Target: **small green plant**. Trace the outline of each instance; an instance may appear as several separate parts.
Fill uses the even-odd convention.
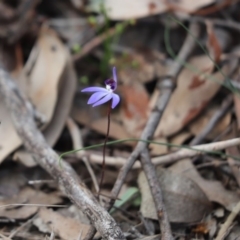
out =
[[[80,76],[79,82],[84,85],[88,85],[89,83],[89,78],[86,76],[82,76],[81,78]]]

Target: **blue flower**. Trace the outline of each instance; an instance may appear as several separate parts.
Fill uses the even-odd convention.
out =
[[[117,88],[117,78],[116,67],[113,67],[112,72],[113,70],[113,78],[109,79],[105,81],[106,88],[100,87],[89,87],[85,88],[80,92],[94,92],[89,99],[87,103],[87,104],[91,104],[93,107],[101,105],[111,100],[113,100],[112,101],[111,105],[112,109],[116,107],[120,101],[120,97],[116,94],[114,92]]]

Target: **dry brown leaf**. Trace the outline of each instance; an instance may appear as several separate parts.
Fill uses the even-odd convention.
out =
[[[170,1],[148,0],[143,0],[133,1],[129,2],[128,0],[105,0],[104,2],[100,1],[96,1],[92,0],[90,5],[90,9],[96,11],[100,11],[101,4],[104,4],[104,9],[106,9],[109,18],[115,20],[122,20],[139,18],[161,13],[166,12],[170,8],[174,7],[185,12],[193,12],[198,9],[214,2],[216,0],[205,0],[197,1],[187,0],[175,1],[170,3]]]
[[[102,6],[100,5],[104,3],[104,9],[106,9],[108,17],[113,20],[120,20],[133,19],[161,13],[165,12],[168,9],[163,1],[155,0],[143,0],[133,1],[129,2],[128,0],[105,0],[104,2],[91,0],[90,7],[91,10],[96,11],[100,11]]]
[[[234,107],[237,119],[238,129],[240,129],[240,99],[238,94],[234,94]]]
[[[190,64],[194,66],[202,72],[200,76],[192,71],[185,68],[179,75],[177,82],[177,88],[174,92],[166,109],[164,113],[161,121],[156,131],[155,136],[168,136],[172,135],[182,129],[188,123],[200,113],[212,98],[216,94],[225,78],[219,71],[211,76],[215,79],[207,79],[204,74],[212,72],[213,68],[213,62],[205,55],[195,57],[190,60]],[[230,70],[230,64],[226,64],[222,69],[222,72],[227,75]]]
[[[216,1],[214,0],[204,0],[198,1],[186,0],[182,0],[180,1],[168,1],[172,4],[170,5],[177,10],[178,9],[189,13],[193,12],[202,7],[206,6]],[[168,5],[169,7],[169,4]]]
[[[23,69],[23,73],[22,77],[18,83],[25,89],[27,95],[31,101],[40,113],[43,114],[47,122],[52,118],[58,95],[58,88],[60,79],[66,65],[68,58],[68,54],[67,50],[54,31],[43,27],[41,30],[39,37],[35,46],[31,53],[28,61],[25,68]],[[38,54],[36,59],[32,59],[32,54],[35,54],[35,50]],[[30,65],[32,68],[28,69]]]
[[[75,121],[88,127],[100,133],[105,135],[106,134],[107,126],[107,117],[100,116],[98,119],[90,117],[94,114],[92,114],[95,109],[89,108],[88,110],[84,110],[83,108],[78,107],[75,105],[72,110],[71,115],[71,116]],[[130,138],[131,136],[129,135],[121,124],[115,120],[115,113],[111,114],[111,118],[110,131],[109,136],[116,139],[121,139]]]
[[[28,218],[37,212],[39,208],[39,206],[12,206],[2,207],[3,205],[16,204],[44,204],[48,205],[57,204],[62,202],[62,200],[58,195],[57,193],[50,193],[46,194],[46,193],[40,191],[36,191],[30,188],[26,187],[16,196],[8,199],[0,200],[0,215],[1,217],[5,217],[11,219],[24,219]]]
[[[135,81],[130,84],[132,85],[124,85],[119,87],[122,97],[121,116],[123,124],[127,132],[133,137],[139,137],[144,127],[147,120],[147,114],[149,99],[148,93],[144,87],[141,83]]]
[[[207,198],[200,188],[190,179],[186,178],[186,177],[168,170],[157,167],[157,173],[162,190],[163,196],[164,201],[169,218],[169,221],[174,222],[178,222],[183,223],[199,221],[210,211],[211,205]],[[138,179],[138,182],[142,196],[141,209],[143,216],[148,218],[157,219],[157,216],[155,207],[145,174],[141,172]]]
[[[1,198],[5,197],[9,198],[17,194],[23,186],[25,186],[27,182],[27,180],[22,170],[21,166],[11,166],[11,169],[7,169],[1,168],[0,171],[0,194]]]
[[[34,225],[38,227],[40,231],[51,233],[52,231],[59,236],[64,240],[75,240],[79,239],[79,235],[81,234],[82,239],[86,235],[90,227],[91,226],[81,223],[75,219],[70,218],[62,216],[62,215],[49,209],[43,208],[39,211],[38,216],[38,218],[34,220]]]
[[[160,145],[151,143],[149,146],[151,153],[151,155],[160,155],[168,153],[168,146],[166,145]],[[154,139],[154,141],[156,141],[160,143],[166,143],[168,142],[166,138],[157,138],[159,139]]]
[[[195,182],[202,190],[206,195],[210,201],[219,203],[220,204],[230,211],[232,211],[233,207],[238,203],[239,199],[239,195],[235,192],[229,191],[225,189],[219,181],[209,180],[207,180],[201,177],[201,176],[196,170],[194,166],[191,161],[191,160],[187,159],[178,162],[170,167],[171,170],[188,178]]]
[[[74,70],[71,62],[68,56],[68,62],[65,67],[60,79],[59,87],[58,98],[51,121],[43,131],[43,135],[50,146],[54,145],[59,137],[65,125],[66,120],[70,112],[72,106],[72,102],[74,95],[76,87],[76,78]],[[32,167],[36,165],[36,163],[30,154],[24,150],[20,150],[15,153],[13,158],[22,162],[25,166]]]
[[[169,142],[172,144],[177,145],[181,145],[188,139],[193,135],[187,130],[182,130],[181,132],[174,136],[169,139]],[[170,147],[171,151],[178,150],[180,149],[177,147],[171,147],[171,149]]]
[[[217,63],[219,63],[221,57],[222,51],[219,41],[214,31],[214,27],[212,22],[210,21],[206,21],[206,25],[207,29],[208,37],[207,45],[209,53],[212,59]]]
[[[154,50],[148,49],[141,49],[136,48],[135,51],[132,52],[125,56],[121,57],[118,58],[116,64],[119,68],[118,75],[122,82],[126,84],[132,83],[133,80],[136,81],[143,83],[146,83],[153,80],[155,76],[161,77],[166,75],[166,72],[168,68],[168,65],[164,65],[163,63],[166,59],[165,55],[159,52],[155,52]]]
[[[17,82],[20,88],[25,91],[26,94],[30,99],[38,111],[44,116],[47,123],[50,121],[53,115],[58,93],[58,87],[60,78],[64,70],[64,68],[67,62],[68,55],[66,49],[54,32],[48,29],[43,28],[36,44],[23,71],[22,76]],[[0,143],[1,148],[0,153],[0,162],[10,153],[15,149],[21,145],[21,141],[16,132],[8,112],[2,103],[0,106],[0,111],[2,118],[2,124],[0,130],[0,134],[6,136]]]
[[[196,136],[202,131],[209,122],[212,117],[219,108],[219,106],[215,105],[211,105],[196,119],[191,123],[189,125],[189,127],[188,127],[191,133]],[[229,125],[231,121],[231,113],[227,113],[216,125],[213,129],[206,137],[206,139],[212,140],[221,134]]]
[[[237,120],[238,129],[240,129],[240,97],[238,93],[234,93],[236,94],[233,94],[234,103],[234,107]],[[235,78],[237,82],[240,83],[239,72],[239,68],[234,75],[233,78],[234,80]],[[237,50],[236,52],[238,52]]]
[[[228,240],[239,240],[240,238],[240,229],[239,225],[235,226],[234,226],[231,230],[229,234],[227,235],[225,239]]]

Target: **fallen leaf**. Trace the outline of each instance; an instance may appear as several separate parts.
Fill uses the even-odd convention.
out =
[[[127,187],[124,192],[120,195],[119,196],[120,199],[116,200],[114,206],[111,210],[110,212],[111,214],[116,211],[116,210],[120,208],[122,209],[126,209],[129,204],[131,204],[136,198],[140,196],[139,189],[135,187]]]
[[[222,52],[222,50],[218,39],[214,31],[214,27],[212,22],[210,21],[206,21],[207,32],[208,36],[207,46],[209,53],[211,57],[217,64],[219,63]]]
[[[190,13],[195,11],[202,7],[206,6],[216,1],[214,0],[206,0],[196,1],[187,0],[183,0],[179,1],[172,1],[166,5],[172,9],[179,10],[183,12],[187,12]]]
[[[150,143],[149,147],[150,149],[151,155],[156,155],[154,156],[158,155],[167,154],[168,152],[168,146],[166,145],[162,145]],[[167,144],[168,142],[166,138],[157,138],[159,139],[154,139],[154,141],[161,143],[165,143]]]
[[[156,234],[158,235],[148,236],[141,238],[141,240],[159,240],[161,236],[160,234]]]
[[[237,224],[237,226],[234,226],[231,230],[229,234],[230,235],[227,235],[225,239],[228,240],[236,240],[240,239],[240,228]]]
[[[207,125],[212,117],[219,108],[219,105],[211,105],[207,107],[200,116],[199,116],[188,125],[188,128],[192,134],[196,136],[200,134],[202,131]],[[212,130],[206,137],[206,139],[211,140],[212,140],[221,134],[229,125],[231,121],[231,114],[229,111],[215,126]]]
[[[0,196],[5,198],[5,197],[9,198],[19,193],[20,189],[26,184],[27,180],[22,170],[21,166],[11,166],[11,170],[5,168],[1,168],[0,171]]]
[[[170,9],[179,10],[190,13],[193,12],[202,7],[211,4],[216,0],[206,0],[196,1],[188,0],[174,1],[174,5],[167,2],[169,1],[147,0],[143,0],[133,1],[129,2],[128,0],[107,0],[103,1],[101,0],[95,1],[97,0],[91,0],[88,7],[91,11],[95,11],[100,12],[103,6],[106,11],[109,18],[113,20],[122,20],[140,18],[165,12]]]
[[[75,104],[71,112],[71,116],[75,121],[88,127],[93,130],[105,135],[106,134],[107,126],[107,117],[105,116],[95,117],[91,117],[94,110],[92,109],[86,110],[80,107],[76,106],[76,104]],[[122,139],[131,138],[131,137],[126,131],[124,127],[119,122],[115,120],[114,114],[115,113],[111,114],[111,122],[109,136],[112,138],[118,139]],[[127,141],[126,144],[128,144]]]
[[[23,70],[22,76],[18,82],[25,90],[25,92],[39,112],[44,115],[47,122],[49,122],[53,115],[58,95],[58,88],[60,79],[65,67],[67,62],[68,54],[67,50],[54,31],[44,27],[41,30],[39,37],[35,46],[30,55],[29,60],[26,64],[26,66]],[[38,53],[36,59],[32,59],[31,54],[35,54],[36,50]],[[29,69],[29,65],[33,66]]]
[[[209,180],[204,179],[196,170],[194,166],[191,161],[191,160],[187,159],[186,160],[182,160],[176,163],[170,167],[171,170],[188,178],[195,182],[202,190],[206,195],[211,202],[216,202],[220,204],[226,208],[227,210],[232,211],[233,207],[239,202],[239,195],[235,192],[230,191],[225,189],[221,183],[219,181]]]
[[[58,195],[57,193],[49,193],[47,194],[41,191],[36,191],[28,187],[25,188],[19,192],[19,194],[14,197],[7,199],[0,200],[0,215],[1,217],[5,217],[11,219],[24,219],[28,218],[37,212],[40,207],[38,206],[4,206],[2,205],[19,204],[44,204],[48,205],[57,204],[62,202],[62,200]]]
[[[239,94],[234,94],[234,108],[237,120],[238,128],[239,130],[240,128],[240,99],[238,95]]]
[[[124,85],[119,87],[119,90],[122,96],[121,116],[123,124],[127,132],[133,137],[139,137],[146,123],[147,119],[147,114],[149,99],[149,97],[145,88],[138,82],[134,81],[130,84]]]
[[[43,28],[26,64],[23,70],[20,78],[16,81],[19,86],[25,93],[32,102],[38,111],[44,116],[45,123],[45,135],[48,142],[52,145],[55,143],[61,132],[64,126],[66,118],[70,110],[71,102],[74,94],[76,77],[74,75],[70,60],[69,53],[54,31],[49,29]],[[18,136],[12,123],[8,112],[2,104],[0,107],[0,111],[3,116],[0,132],[8,135],[8,138],[1,142],[0,157],[0,162],[4,160],[4,158],[14,150],[21,145],[22,142]],[[22,162],[28,166],[35,166],[35,162],[30,160],[31,159],[27,153],[21,151],[15,155],[15,158],[24,159]],[[52,120],[51,124],[48,123]]]
[[[34,220],[34,225],[38,227],[40,231],[45,232],[51,233],[52,231],[59,236],[64,240],[75,240],[79,239],[79,235],[81,234],[81,237],[84,238],[89,230],[91,226],[81,223],[75,219],[70,218],[62,216],[62,215],[49,209],[43,208],[39,211],[38,216],[38,218]]]
[[[190,70],[185,68],[179,75],[177,82],[177,88],[174,92],[165,111],[164,111],[162,119],[155,133],[155,136],[168,136],[172,135],[180,130],[200,113],[216,93],[217,93],[221,86],[221,83],[224,81],[225,77],[219,72],[212,74],[213,79],[207,79],[204,75],[207,73],[211,73],[213,69],[213,62],[205,55],[195,57],[190,60],[190,64],[194,66],[201,71],[201,75],[197,74]],[[222,71],[226,76],[231,69],[230,64],[223,65]]]
[[[88,8],[92,11],[100,12],[103,6],[105,10],[109,19],[116,20],[122,20],[138,18],[165,12],[167,9],[166,5],[163,1],[153,0],[143,0],[133,1],[129,2],[128,0],[109,0],[101,1],[103,0],[94,1],[96,0],[91,0],[89,5]]]
[[[156,75],[161,76],[165,76],[167,67],[162,64],[166,58],[163,54],[159,53],[155,53],[154,50],[148,49],[140,49],[136,48],[134,51],[117,59],[116,64],[118,66],[118,75],[120,80],[125,84],[131,83],[136,80],[142,83],[146,83],[153,80]],[[129,43],[128,38],[123,36],[122,39],[123,45]],[[129,34],[133,34],[131,31]],[[140,34],[142,33],[137,32]]]
[[[68,61],[61,76],[59,85],[58,98],[54,111],[53,116],[47,127],[43,130],[43,134],[46,140],[50,146],[54,146],[60,135],[65,125],[66,120],[71,110],[73,98],[75,93],[76,85],[76,76],[72,64],[68,55]],[[31,154],[24,150],[18,150],[13,157],[14,160],[18,160],[26,166],[31,167],[38,165],[34,160]]]
[[[191,132],[189,132],[189,131],[185,129],[186,130],[183,130],[174,136],[169,139],[169,142],[174,145],[181,145],[188,139],[192,136]],[[171,151],[179,150],[179,148],[177,147],[170,147]]]
[[[169,221],[174,222],[185,223],[199,221],[210,211],[211,205],[207,198],[203,192],[192,180],[185,177],[172,171],[158,167],[157,169],[157,173],[162,191],[164,201],[168,215]],[[145,176],[144,172],[141,172],[138,179],[138,182],[142,196],[141,211],[144,217],[153,219],[157,219],[156,210],[146,177]]]
[[[238,129],[240,129],[240,97],[238,93],[239,92],[235,92],[235,94],[233,94],[234,106],[234,108],[237,120]],[[237,71],[236,72],[232,78],[236,80],[236,82],[240,83],[239,70]],[[235,51],[237,52],[240,50]]]

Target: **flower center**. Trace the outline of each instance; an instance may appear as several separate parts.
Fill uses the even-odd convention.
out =
[[[115,91],[117,87],[117,83],[112,79],[109,79],[105,81],[106,87],[107,90],[111,91]]]
[[[110,85],[106,85],[106,89],[111,92],[114,91],[112,90]]]

